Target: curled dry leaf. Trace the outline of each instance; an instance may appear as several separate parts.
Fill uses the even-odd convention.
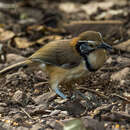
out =
[[[35,44],[35,42],[31,42],[29,41],[25,38],[16,37],[15,39],[14,39],[17,47],[20,48],[24,48],[22,49],[27,48]]]
[[[27,27],[27,32],[35,30],[36,31],[41,31],[45,29],[44,26],[40,25],[35,25]]]
[[[112,46],[116,49],[127,52],[130,52],[130,39],[117,45]]]
[[[111,79],[114,80],[120,81],[121,80],[125,79],[125,78],[128,74],[130,72],[130,68],[127,67],[123,69],[122,70],[111,75]]]
[[[97,2],[99,3],[95,2],[90,2],[92,3],[82,5],[81,8],[89,15],[91,15],[95,13],[98,9],[99,8],[103,9],[108,10],[112,7],[114,3],[110,1],[106,2]]]
[[[67,3],[60,3],[59,5],[59,9],[60,9],[67,13],[72,13],[77,12],[81,9],[77,8],[78,7],[80,6],[75,3],[69,2],[65,2]],[[69,8],[68,9],[68,7],[69,7]]]
[[[122,15],[125,13],[124,11],[120,9],[118,10],[111,10],[113,9],[109,10],[105,12],[100,13],[100,14],[95,17],[96,20],[103,19],[112,19],[113,16]]]
[[[0,41],[6,41],[14,37],[15,35],[15,33],[11,31],[7,31],[1,28],[0,29]]]

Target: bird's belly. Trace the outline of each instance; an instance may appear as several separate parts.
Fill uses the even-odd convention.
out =
[[[79,66],[69,70],[66,76],[65,80],[69,81],[81,78],[87,75],[88,71],[85,64],[84,63]]]
[[[69,73],[66,77],[67,82],[68,81],[78,79],[85,76],[87,72],[86,70],[82,70],[84,71],[75,72],[73,71],[69,72]]]

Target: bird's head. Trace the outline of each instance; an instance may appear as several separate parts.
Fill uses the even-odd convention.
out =
[[[102,67],[104,63],[108,57],[108,52],[112,50],[112,47],[104,42],[102,37],[101,33],[94,31],[87,31],[82,33],[78,36],[77,40],[78,39],[75,46],[78,53],[85,59],[87,66],[87,68],[91,71],[95,71],[101,67]]]

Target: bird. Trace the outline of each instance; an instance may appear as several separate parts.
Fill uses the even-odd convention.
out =
[[[5,68],[0,71],[0,76],[5,74],[13,70],[17,70],[21,67],[26,68],[26,67],[30,67],[32,66],[36,68],[39,67],[45,72],[48,74],[48,82],[50,86],[51,90],[61,97],[61,98],[66,99],[67,97],[64,93],[60,91],[59,86],[61,84],[68,84],[77,80],[80,79],[84,78],[88,73],[89,72],[94,72],[101,68],[104,64],[108,57],[109,52],[112,50],[112,46],[104,42],[103,39],[102,35],[100,32],[92,31],[86,31],[81,33],[77,36],[71,39],[67,39],[52,41],[42,47],[29,57],[25,59],[25,60],[9,66]]]

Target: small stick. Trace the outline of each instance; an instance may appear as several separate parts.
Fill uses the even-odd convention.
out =
[[[32,118],[30,114],[26,112],[24,108],[20,107],[20,108],[30,119],[34,120],[36,119]]]
[[[86,85],[81,85],[83,86],[79,87],[79,89],[83,89],[96,94],[97,95],[105,99],[108,99],[108,97],[101,93],[97,91],[91,89],[85,88],[83,87]]]
[[[129,103],[130,103],[130,100],[126,99],[126,98],[116,94],[112,94],[108,97],[113,96],[120,98],[120,99],[125,101]]]

